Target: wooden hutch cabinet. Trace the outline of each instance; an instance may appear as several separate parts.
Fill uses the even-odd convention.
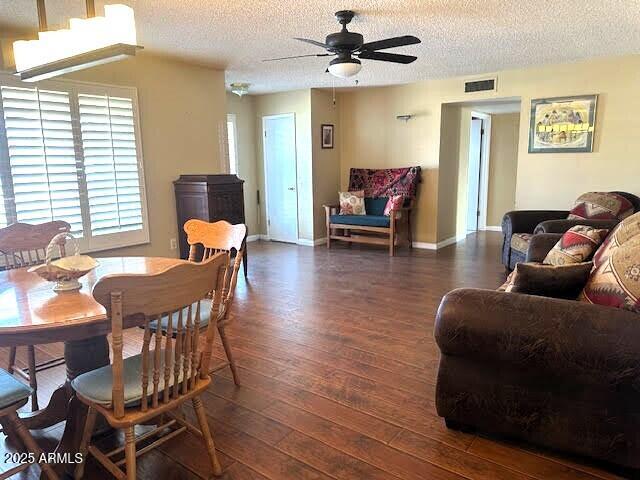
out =
[[[187,259],[189,255],[189,248],[183,226],[188,219],[199,219],[209,222],[225,220],[233,224],[245,223],[243,187],[244,182],[235,175],[223,174],[213,175],[181,175],[174,183],[176,201],[180,255],[181,259]],[[245,277],[247,274],[247,251],[246,246],[243,262]]]

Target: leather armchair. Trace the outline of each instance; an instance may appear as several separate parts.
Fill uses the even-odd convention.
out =
[[[522,233],[533,234],[537,226],[542,222],[552,220],[565,220],[569,214],[569,210],[523,210],[519,211],[510,211],[505,214],[502,221],[503,242],[502,253],[502,263],[507,269],[512,270],[516,264],[525,260],[525,253],[512,250],[511,245],[512,236],[517,233]]]
[[[435,338],[441,352],[436,392],[436,408],[449,427],[473,430],[520,439],[542,446],[588,456],[634,469],[640,468],[640,325],[637,313],[567,300],[475,289],[458,289],[445,296],[438,311],[435,327]]]
[[[564,233],[575,225],[586,225],[601,228],[612,229],[620,220],[576,220],[566,219],[570,212],[566,210],[521,210],[507,212],[504,216],[502,222],[503,241],[502,254],[502,262],[507,270],[513,270],[517,263],[525,261],[527,256],[526,249],[519,251],[512,248],[512,238],[514,234],[527,234],[532,235],[542,233]],[[634,207],[635,212],[640,211],[640,198],[633,194],[625,192],[614,192],[629,200]]]

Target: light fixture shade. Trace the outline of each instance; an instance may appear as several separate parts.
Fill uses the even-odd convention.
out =
[[[356,59],[352,58],[342,59],[338,58],[331,61],[328,69],[331,74],[337,77],[342,78],[348,78],[353,76],[360,72],[362,66],[360,61]]]
[[[125,5],[116,4],[104,6],[105,13],[103,17],[82,18],[70,18],[70,28],[59,30],[40,32],[38,40],[20,41],[14,42],[13,46],[16,69],[19,74],[32,70],[42,70],[45,65],[53,68],[46,68],[50,76],[55,76],[56,65],[62,61],[68,66],[68,60],[74,57],[78,60],[82,61],[84,55],[96,51],[106,51],[111,47],[119,45],[136,46],[136,31],[134,13],[132,9]],[[31,80],[34,76],[26,75],[20,75],[25,80]],[[83,67],[79,64],[73,67]]]
[[[248,83],[232,83],[230,84],[231,90],[231,92],[241,97],[246,94],[248,93],[249,88],[250,84]]]

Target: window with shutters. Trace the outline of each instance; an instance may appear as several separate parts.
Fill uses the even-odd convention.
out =
[[[42,82],[36,85],[22,84],[12,78],[0,77],[0,227],[14,222],[41,223],[52,220],[64,220],[71,224],[74,236],[78,238],[83,251],[101,250],[149,242],[141,149],[138,130],[136,90],[131,88],[101,86],[68,81]]]

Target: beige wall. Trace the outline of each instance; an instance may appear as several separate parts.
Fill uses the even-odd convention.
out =
[[[226,93],[227,113],[235,114],[237,131],[238,176],[245,181],[244,186],[245,219],[249,235],[254,235],[262,233],[260,221],[260,215],[257,202],[257,191],[263,189],[258,185],[256,151],[256,126],[255,97],[247,95],[240,97],[231,93]]]
[[[313,166],[313,195],[314,239],[320,239],[326,237],[326,218],[323,204],[335,204],[338,200],[338,193],[340,189],[340,156],[339,115],[337,105],[334,105],[331,92],[312,88],[311,95],[312,160]],[[334,149],[323,149],[321,141],[321,124],[334,124]]]
[[[463,78],[436,80],[398,86],[357,89],[339,94],[342,186],[346,185],[349,167],[356,166],[377,168],[420,164],[423,168],[423,182],[420,188],[415,224],[416,228],[415,241],[434,243],[446,239],[451,232],[451,219],[438,219],[440,215],[457,216],[457,204],[443,202],[438,206],[438,198],[447,199],[447,191],[440,197],[439,190],[455,188],[451,178],[451,166],[438,181],[438,169],[457,155],[448,150],[454,142],[440,140],[449,120],[442,121],[442,105],[488,99],[521,97],[523,109],[520,115],[516,196],[516,208],[567,208],[580,193],[591,190],[625,190],[639,194],[637,153],[640,149],[640,136],[636,135],[640,122],[640,118],[631,114],[640,107],[640,96],[635,92],[640,79],[640,55],[591,60],[583,62],[498,72],[499,92],[463,94]],[[534,98],[585,94],[600,93],[597,116],[594,152],[587,154],[528,154],[529,101]],[[406,123],[394,119],[397,114],[413,114],[414,118]],[[467,172],[460,168],[458,174],[460,178]]]
[[[487,216],[487,226],[500,226],[504,213],[515,208],[517,168],[519,133],[520,113],[509,113],[507,114],[495,114],[491,116],[491,128]]]
[[[338,97],[340,121],[341,185],[345,189],[348,185],[349,168],[354,167],[371,168],[402,167],[418,165],[422,166],[422,182],[419,188],[417,210],[418,214],[414,217],[415,241],[435,242],[437,225],[438,175],[438,158],[440,138],[440,116],[441,102],[421,83],[407,85],[359,89],[340,93]],[[395,116],[404,114],[415,115],[408,122],[397,120]]]
[[[440,160],[438,176],[440,183],[450,185],[450,188],[442,188],[437,191],[437,230],[442,240],[456,235],[458,217],[449,213],[457,211],[458,199],[460,195],[458,181],[462,165],[460,159],[462,124],[462,109],[455,105],[443,105],[441,115],[441,126],[440,149],[443,153]]]
[[[262,117],[277,114],[294,113],[296,125],[297,186],[298,198],[298,238],[311,241],[314,237],[312,159],[311,110],[311,90],[298,90],[288,92],[255,96],[256,130],[256,148],[257,154],[256,161],[258,177],[258,183],[261,187],[261,198],[265,199],[264,190],[265,185],[262,128]],[[260,225],[266,226],[266,214],[264,200],[260,206]],[[266,227],[262,227],[263,233],[266,233]]]
[[[226,113],[224,83],[224,72],[213,69],[144,54],[130,59],[78,72],[65,78],[98,83],[137,87],[148,206],[148,213],[151,243],[104,252],[99,255],[178,256],[177,250],[170,250],[169,239],[177,237],[177,222],[173,186],[172,182],[182,174],[210,174],[224,171],[220,139],[224,140]]]

